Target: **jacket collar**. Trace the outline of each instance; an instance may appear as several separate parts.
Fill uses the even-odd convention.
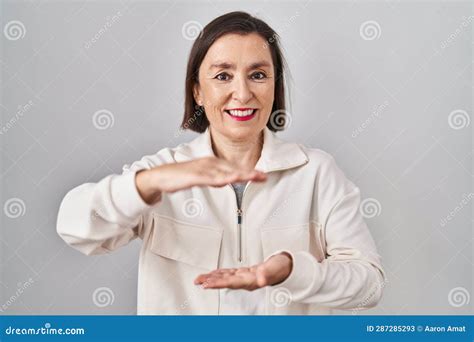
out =
[[[289,169],[308,163],[308,158],[302,149],[298,144],[284,141],[276,137],[274,132],[266,127],[264,129],[264,142],[261,155],[256,165],[255,169],[265,172],[269,172]],[[201,134],[191,142],[179,145],[176,149],[175,158],[177,162],[182,162],[204,157],[215,156],[212,148],[210,131],[208,126],[205,132]]]

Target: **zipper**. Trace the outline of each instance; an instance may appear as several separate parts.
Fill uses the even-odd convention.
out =
[[[232,190],[236,203],[237,211],[236,209],[237,217],[237,255],[237,262],[242,263],[243,254],[242,241],[242,227],[243,211],[242,209],[244,201],[244,197],[247,190],[251,183],[251,181],[249,181],[246,186],[242,195],[241,201],[241,205],[239,208],[238,204],[234,189],[231,184],[227,184]]]

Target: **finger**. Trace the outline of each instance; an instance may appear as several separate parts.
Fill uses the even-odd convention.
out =
[[[240,168],[236,165],[230,162],[220,158],[211,158],[205,170],[211,170],[218,173],[222,173],[231,176],[231,178],[236,177],[233,181],[237,179],[247,180],[251,180],[252,178],[260,180],[265,178],[267,176],[263,172],[256,170],[252,169]]]
[[[197,285],[202,284],[204,281],[208,276],[209,275],[203,274],[199,275],[194,279],[194,284]]]
[[[267,175],[264,173],[260,171],[254,170],[252,170],[250,176],[251,179],[250,180],[254,181],[261,182],[265,181],[267,179]]]
[[[224,275],[227,274],[233,274],[237,271],[236,270],[235,268],[221,268],[223,269],[219,269],[212,272],[213,273],[215,274],[216,273]]]
[[[197,285],[199,285],[204,288],[208,288],[207,287],[209,283],[210,279],[221,279],[227,278],[227,277],[221,274],[215,273],[216,274],[208,275],[204,275],[203,277],[199,278],[199,280],[194,283]]]
[[[232,180],[232,182],[256,181],[259,182],[266,180],[266,175],[263,173],[259,171],[253,170],[249,170],[251,171],[237,171]]]
[[[235,273],[237,269],[235,268],[220,268],[222,269],[217,269],[212,271],[208,273],[198,275],[195,279],[194,282],[195,284],[199,284],[203,283],[206,279],[212,276],[220,275],[224,276],[227,275],[231,275]]]
[[[239,170],[233,170],[231,174],[229,174],[228,182],[231,183],[241,182],[245,180],[246,180],[246,176],[244,172]]]
[[[216,274],[209,277],[204,284],[202,288],[210,288],[215,289],[219,288],[240,289],[251,290],[259,288],[256,275],[254,272],[250,272],[250,268],[241,268],[236,270],[236,274]]]
[[[210,279],[227,278],[234,275],[235,274],[233,271],[227,270],[217,270],[219,271],[215,271],[204,277],[204,282],[208,281]]]
[[[265,173],[258,171],[256,171],[253,181],[259,182],[263,182],[267,180],[267,175]]]
[[[216,187],[221,187],[231,183],[253,181],[258,182],[262,182],[266,181],[267,177],[265,173],[255,170],[232,170],[232,171],[220,169],[212,169],[214,170],[209,170],[203,178],[202,185],[206,185]]]
[[[217,187],[221,187],[230,183],[232,179],[232,174],[233,173],[220,170],[214,170],[211,174],[207,175],[204,182],[203,181],[204,185],[207,185]]]
[[[196,284],[201,284],[209,277],[213,274],[214,274],[215,271],[212,272],[198,275],[195,279],[194,282]]]
[[[235,276],[237,275],[233,275],[228,277],[209,277],[203,286],[206,289],[220,289],[224,288],[235,289],[243,289],[247,288],[248,284],[243,277]]]

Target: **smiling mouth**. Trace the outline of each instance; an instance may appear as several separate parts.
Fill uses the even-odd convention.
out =
[[[226,110],[224,111],[233,119],[237,121],[246,121],[251,119],[256,115],[257,109],[253,108],[238,108],[234,109]]]

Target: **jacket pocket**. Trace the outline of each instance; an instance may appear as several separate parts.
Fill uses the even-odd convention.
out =
[[[263,252],[265,258],[278,250],[287,250],[291,252],[305,251],[309,251],[309,224],[304,224],[292,226],[276,227],[265,228],[261,230],[261,236]]]
[[[206,269],[212,270],[218,267],[219,257],[223,231],[213,227],[196,225],[161,216],[155,216],[155,223],[150,245],[150,250],[154,253],[163,257]]]
[[[305,251],[309,252],[320,262],[326,258],[326,244],[323,226],[318,222],[313,220],[307,223],[299,225],[280,227],[275,227],[265,228],[261,230],[262,245],[264,254],[264,258],[278,250],[287,250],[291,252]]]

